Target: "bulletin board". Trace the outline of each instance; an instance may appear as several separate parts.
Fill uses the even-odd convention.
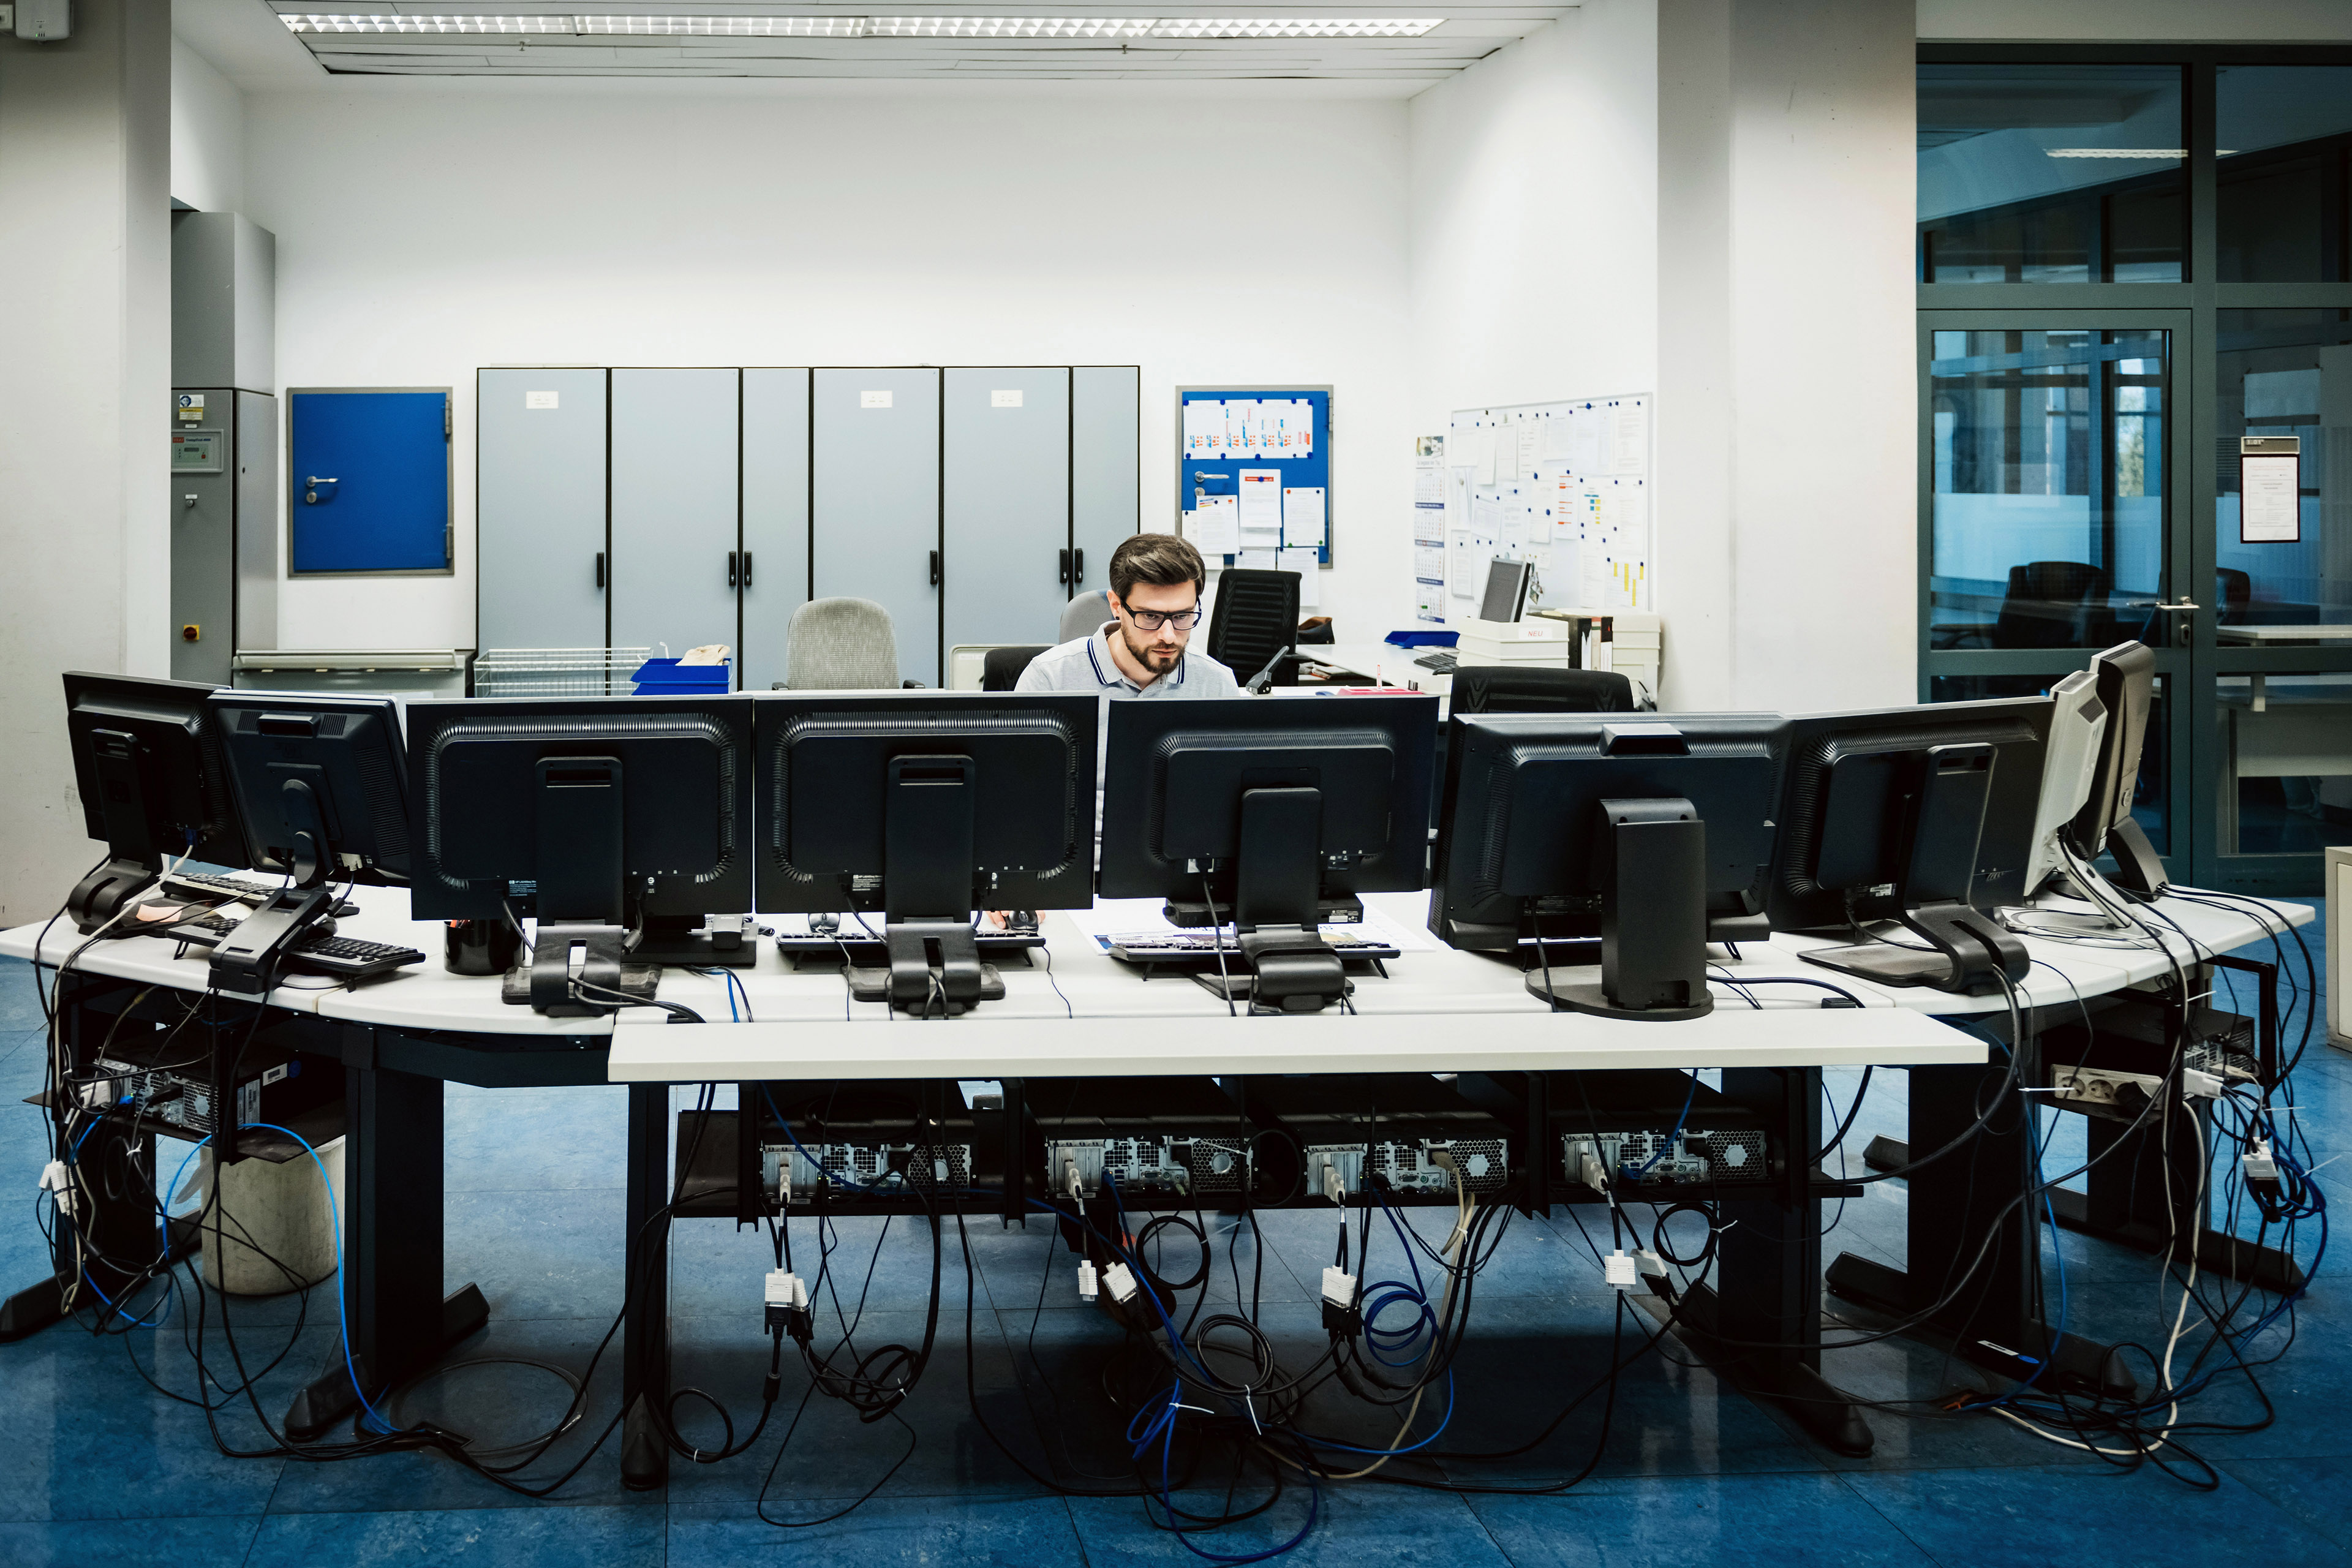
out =
[[[1277,549],[1292,562],[1304,563],[1295,552],[1312,548],[1318,568],[1331,565],[1331,387],[1179,387],[1177,413],[1178,508],[1182,535],[1193,541],[1213,568],[1243,564],[1239,551],[1210,550],[1210,543],[1223,543],[1223,529],[1204,526],[1194,511],[1202,492],[1214,503],[1241,509],[1244,470],[1278,472],[1284,515]],[[1250,533],[1241,542],[1255,549],[1265,549],[1263,533]],[[1303,584],[1303,605],[1315,604],[1312,580]]]
[[[1476,616],[1488,566],[1496,558],[1533,563],[1541,603],[1594,608],[1651,609],[1653,396],[1643,393],[1457,410],[1442,442],[1424,438],[1416,490],[1415,585],[1418,619],[1449,625]]]

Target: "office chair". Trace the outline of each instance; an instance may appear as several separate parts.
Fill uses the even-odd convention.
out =
[[[1300,595],[1300,576],[1297,573],[1234,568],[1220,574],[1212,609],[1205,653],[1228,668],[1245,691],[1262,691],[1278,678],[1277,667],[1295,647]]]
[[[2217,566],[2215,603],[2218,624],[2238,624],[2244,621],[2252,603],[2252,584],[2250,573],[2238,569]]]
[[[1066,642],[1089,637],[1112,617],[1106,590],[1095,590],[1079,595],[1069,602],[1060,616],[1058,642]]]
[[[878,604],[862,598],[833,597],[812,600],[795,610],[788,626],[784,689],[803,690],[896,689],[900,685],[892,624],[888,612]]]
[[[1009,692],[1015,690],[1019,679],[1030,663],[1048,648],[1035,646],[1009,646],[990,648],[983,658],[982,691]]]
[[[2005,649],[2098,647],[2105,642],[2110,581],[2107,572],[2086,563],[2068,561],[2042,561],[2011,567],[2005,595],[1991,632],[1991,647]]]
[[[1630,678],[1616,671],[1499,666],[1456,666],[1451,689],[1451,712],[1464,714],[1492,712],[1629,712],[1636,710]]]

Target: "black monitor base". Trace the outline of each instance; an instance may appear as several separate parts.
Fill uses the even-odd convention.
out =
[[[155,882],[158,869],[131,859],[115,858],[86,876],[73,889],[67,903],[67,912],[73,920],[79,935],[90,936],[123,912],[136,894]],[[141,934],[131,921],[118,921],[107,933],[112,937]]]
[[[1290,1013],[1316,1013],[1343,1000],[1353,991],[1341,958],[1316,931],[1296,927],[1272,927],[1241,933],[1237,951],[1224,970],[1192,973],[1193,981],[1228,1002],[1246,1002],[1255,1008]]]
[[[2109,829],[2105,847],[2116,862],[2116,873],[2113,879],[2118,887],[2152,898],[2163,894],[2170,886],[2161,858],[2137,821],[2127,815],[2117,819]]]
[[[213,948],[209,967],[210,985],[220,991],[252,996],[265,996],[275,987],[285,953],[320,922],[328,920],[335,900],[331,889],[322,885],[288,889],[274,894]]]
[[[616,924],[542,924],[537,930],[530,963],[523,973],[525,995],[534,1011],[549,1017],[594,1017],[650,996],[653,987],[645,984],[643,999],[625,981],[626,931]],[[658,974],[658,967],[635,963],[631,967]],[[572,970],[572,949],[581,949],[578,972]]]
[[[2000,990],[2004,978],[2012,985],[2023,980],[2032,962],[2020,939],[1990,916],[1967,904],[1953,902],[1920,906],[1899,916],[1905,928],[1933,945],[1926,949],[1887,942],[1809,951],[1800,954],[1803,961],[1866,981],[1898,987],[1930,985],[1955,994],[1983,995]]]
[[[1579,984],[1558,978],[1548,984],[1540,970],[1528,973],[1526,983],[1529,994],[1550,1002],[1558,1009],[1606,1017],[1660,1022],[1684,1021],[1706,1016],[1714,1010],[1714,997],[1702,992],[1699,1001],[1688,1005],[1640,1008],[1622,1005],[1610,999],[1602,984]]]
[[[853,994],[859,1001],[884,1002],[919,1015],[959,1016],[982,1001],[1002,1000],[1006,992],[997,969],[981,962],[974,931],[966,918],[893,921],[885,926],[884,938],[889,962],[887,969],[844,968]]]

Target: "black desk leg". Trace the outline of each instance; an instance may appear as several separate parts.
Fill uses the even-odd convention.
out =
[[[286,1417],[287,1433],[299,1442],[315,1439],[357,1405],[353,1377],[377,1409],[389,1390],[431,1366],[487,1323],[487,1305],[478,1287],[469,1283],[443,1297],[443,1085],[439,1079],[368,1067],[346,1066],[347,1114],[343,1197],[346,1208],[342,1279],[352,1366],[346,1368],[339,1342],[325,1371],[297,1395]]]
[[[152,1278],[198,1250],[194,1222],[174,1220],[170,1226],[168,1247],[159,1255],[152,1184],[170,1179],[170,1171],[158,1172],[156,1138],[150,1132],[133,1140],[121,1117],[113,1117],[85,1134],[76,1160],[85,1178],[81,1200],[89,1205],[79,1219],[59,1213],[52,1235],[52,1271],[47,1278],[0,1299],[0,1343],[21,1339],[63,1318],[70,1293],[76,1306],[107,1310],[100,1293],[120,1304],[143,1278]],[[83,1046],[115,1022],[115,1014],[92,1014],[81,1004],[85,983],[69,976],[61,987],[63,1040],[78,1064],[84,1063]],[[92,1253],[80,1289],[76,1278],[83,1237]],[[54,1121],[45,1121],[45,1132],[54,1135]],[[52,1148],[51,1157],[63,1157],[64,1150]]]
[[[2034,1184],[2036,1120],[2028,1097],[2011,1095],[1976,1136],[1908,1175],[1906,1268],[1895,1269],[1853,1254],[1841,1254],[1826,1273],[1832,1292],[1892,1318],[1916,1321],[1933,1337],[1948,1340],[1960,1356],[2002,1376],[2023,1381],[2044,1364],[2069,1386],[2126,1397],[2135,1390],[2131,1375],[2112,1350],[2073,1331],[2059,1336],[2042,1320],[2038,1306],[2041,1203],[2024,1201]],[[1939,1151],[1967,1131],[2007,1073],[2005,1065],[1911,1068],[1909,1139],[1902,1157]],[[2020,1078],[2027,1084],[2042,1082],[2033,1042],[2028,1040]]]
[[[1727,1098],[1767,1113],[1779,1129],[1782,1157],[1769,1187],[1758,1187],[1753,1197],[1726,1198],[1719,1205],[1717,1289],[1711,1302],[1696,1292],[1686,1307],[1722,1340],[1724,1355],[1736,1361],[1738,1373],[1828,1447],[1849,1456],[1867,1455],[1875,1438],[1856,1404],[1822,1379],[1820,1371],[1821,1298],[1821,1203],[1812,1190],[1812,1156],[1822,1142],[1820,1071],[1817,1068],[1725,1069],[1722,1088]]]
[[[624,1486],[634,1490],[654,1489],[667,1483],[667,1445],[652,1415],[667,1402],[667,1224],[653,1222],[668,1199],[668,1085],[634,1082],[629,1088],[623,1384],[624,1427],[622,1466]]]

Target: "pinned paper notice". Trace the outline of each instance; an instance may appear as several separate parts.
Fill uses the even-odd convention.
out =
[[[1187,514],[1185,534],[1203,555],[1213,558],[1232,553],[1240,549],[1236,498],[1229,496],[1210,496],[1200,499],[1197,510]]]
[[[1322,487],[1296,487],[1284,489],[1282,507],[1282,534],[1286,548],[1306,547],[1319,549],[1326,541],[1326,489]]]
[[[1283,525],[1283,492],[1279,469],[1243,469],[1238,472],[1239,507],[1238,523],[1244,534],[1254,547],[1261,543],[1271,546],[1278,542]]]
[[[1279,570],[1297,573],[1300,578],[1300,604],[1303,608],[1315,606],[1318,603],[1318,567],[1317,552],[1312,549],[1286,549],[1279,552]]]

